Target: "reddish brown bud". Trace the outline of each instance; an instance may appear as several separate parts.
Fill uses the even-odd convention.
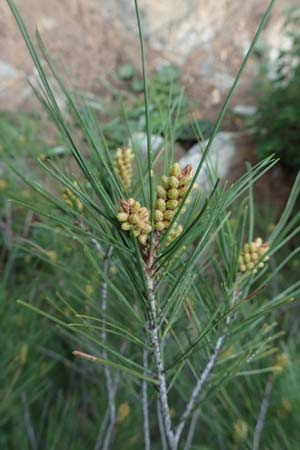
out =
[[[185,166],[181,173],[179,178],[182,178],[190,175],[191,174],[193,169],[191,164],[187,164],[189,165]]]
[[[120,204],[124,212],[129,213],[130,211],[130,205],[127,201],[123,200],[120,200]]]

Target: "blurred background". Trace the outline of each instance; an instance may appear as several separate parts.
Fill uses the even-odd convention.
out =
[[[140,4],[145,35],[147,42],[147,57],[149,69],[153,71],[170,64],[175,65],[180,71],[181,79],[196,102],[203,114],[214,114],[232,83],[238,68],[248,48],[262,16],[268,5],[268,0],[250,0],[241,5],[238,0],[186,0],[141,0]],[[34,32],[36,27],[40,30],[51,56],[63,59],[68,72],[77,87],[92,92],[107,95],[107,90],[101,88],[99,81],[123,64],[131,63],[140,68],[140,57],[137,27],[133,1],[121,0],[18,0],[16,2],[30,32]],[[29,108],[31,94],[26,82],[26,76],[32,76],[34,72],[32,64],[14,20],[4,0],[0,7],[0,40],[1,56],[0,75],[1,109]],[[291,0],[278,0],[259,44],[260,48],[268,52],[270,59],[275,59],[283,43],[283,38],[280,33],[284,20],[284,9],[298,2]],[[254,57],[249,65],[234,100],[235,105],[256,103],[251,95],[251,81],[257,72],[257,62]]]
[[[99,280],[83,265],[78,243],[66,240],[38,214],[23,207],[23,203],[39,204],[39,196],[22,183],[5,164],[12,154],[18,171],[30,178],[38,179],[57,195],[57,187],[36,166],[36,160],[48,158],[67,165],[71,158],[54,126],[49,121],[27,82],[37,85],[37,74],[6,1],[1,0],[0,8],[0,326],[6,344],[0,362],[0,450],[73,449],[94,448],[100,421],[98,413],[106,408],[105,391],[101,397],[101,370],[74,361],[71,352],[74,348],[72,339],[46,319],[17,304],[16,299],[26,300],[35,307],[45,308],[46,299],[54,299],[48,310],[53,315],[63,292],[80,311],[86,311],[92,301],[96,305]],[[168,137],[161,129],[161,113],[180,97],[181,109],[174,139],[177,158],[183,163],[197,164],[201,151],[193,125],[197,120],[206,140],[270,1],[262,0],[139,0],[146,43],[154,150],[160,148]],[[258,182],[255,189],[257,232],[264,237],[268,236],[283,209],[300,163],[300,0],[277,0],[271,16],[240,81],[211,151],[211,156],[222,178],[233,181],[245,172],[246,161],[253,164],[272,153],[281,161]],[[126,111],[129,126],[141,151],[145,151],[145,126],[141,70],[140,47],[133,0],[14,0],[32,36],[37,27],[49,52],[69,86],[81,94],[98,115],[109,150],[128,144],[128,128],[124,123],[123,106]],[[274,396],[263,450],[298,450],[299,434],[297,424],[300,398],[296,391],[299,384],[299,311],[293,305],[280,310],[279,333],[286,334],[279,344],[295,363],[288,374],[282,378]],[[135,409],[136,392],[121,390],[118,399],[118,426],[121,430],[113,449],[140,449],[140,411]],[[238,413],[230,411],[227,422],[217,432],[228,440],[222,449],[250,449],[245,426],[238,423]],[[241,405],[241,414],[252,426],[263,394],[264,382],[259,379],[256,384],[240,386],[241,392],[253,393],[247,405]],[[276,281],[275,290],[286,287],[299,278],[300,260],[297,253],[284,273]],[[207,449],[215,434],[214,409],[207,433]],[[283,257],[294,251],[299,240],[297,236],[283,252]],[[63,97],[57,91],[57,100],[66,115],[70,113]],[[65,275],[65,268],[76,275],[72,277]],[[20,203],[10,203],[9,198],[17,198]],[[62,306],[62,311],[68,315],[68,307]],[[238,396],[238,391],[232,390],[232,396]]]
[[[241,7],[239,0],[188,0],[165,0],[160,2],[153,0],[141,0],[140,4],[147,47],[147,61],[150,74],[158,74],[157,91],[164,83],[168,85],[175,80],[180,88],[184,88],[191,107],[193,119],[213,122],[232,83],[268,4],[268,0],[249,0]],[[129,97],[140,96],[142,86],[138,34],[133,1],[119,0],[16,0],[17,5],[29,30],[33,34],[37,28],[41,33],[47,48],[58,66],[63,61],[63,70],[74,86],[96,100],[98,109],[107,112],[118,96]],[[231,132],[245,131],[245,119],[255,116],[258,101],[262,95],[258,88],[259,76],[264,73],[265,81],[273,78],[277,59],[283,49],[290,48],[292,39],[283,30],[288,7],[297,6],[297,0],[278,0],[263,34],[240,82],[223,125],[224,130]],[[32,82],[37,75],[10,11],[4,0],[0,6],[0,111],[5,112],[21,111],[30,114],[41,114],[41,108],[27,82],[27,78]],[[225,174],[243,171],[245,159],[250,159],[254,151],[253,142],[244,134],[238,134],[224,135],[223,145],[229,144],[228,154],[224,149],[227,163]],[[178,152],[190,150],[195,142],[192,138],[183,145]],[[284,177],[276,168],[273,176]],[[162,93],[162,102],[168,97]],[[60,103],[63,107],[64,99],[60,98]]]

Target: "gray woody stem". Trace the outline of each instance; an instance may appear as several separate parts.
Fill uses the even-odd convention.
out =
[[[150,317],[148,325],[148,329],[150,337],[156,369],[156,375],[158,384],[159,400],[164,430],[168,441],[169,447],[173,450],[177,450],[177,445],[175,441],[175,435],[172,429],[172,425],[171,420],[168,401],[167,385],[163,361],[160,347],[159,328],[157,321],[157,307],[155,295],[156,288],[155,283],[155,277],[153,265],[153,261],[154,259],[152,251],[149,256],[149,259],[145,268],[145,276],[149,293],[150,309]]]
[[[167,450],[167,442],[165,434],[161,411],[160,404],[159,400],[157,398],[157,414],[159,427],[160,431],[161,439],[162,450]]]
[[[144,436],[145,450],[150,450],[151,448],[150,434],[149,421],[149,415],[148,394],[148,384],[146,380],[143,380],[142,385],[142,399],[143,407],[144,429]],[[143,362],[144,372],[145,376],[147,374],[148,366],[148,350],[145,349],[143,353]]]
[[[158,316],[156,298],[155,270],[153,266],[154,258],[154,251],[151,250],[145,267],[145,275],[148,291],[150,306],[150,317],[148,327],[156,368],[156,374],[158,385],[159,401],[164,432],[171,450],[177,450],[181,436],[187,421],[195,406],[197,399],[201,393],[203,387],[208,380],[214,367],[216,364],[223,344],[227,335],[227,330],[232,318],[230,314],[227,314],[225,326],[226,331],[217,339],[213,352],[208,361],[191,394],[190,398],[175,430],[173,429],[172,424],[168,400],[168,392],[163,361],[161,351],[159,332],[159,327],[157,323]],[[239,289],[237,285],[231,300],[231,307],[235,306],[239,293]],[[193,426],[191,431],[193,435]]]
[[[264,397],[260,407],[260,409],[254,433],[253,443],[252,450],[259,450],[260,444],[261,436],[265,423],[266,416],[273,384],[273,379],[274,378],[270,377],[266,385],[264,393]]]

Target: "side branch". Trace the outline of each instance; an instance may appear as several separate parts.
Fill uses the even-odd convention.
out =
[[[222,347],[225,340],[227,336],[226,330],[227,330],[232,319],[232,317],[229,313],[226,318],[225,325],[225,332],[218,338],[214,348],[213,352],[208,361],[204,369],[193,390],[189,400],[183,413],[180,419],[175,432],[175,440],[177,445],[179,441],[187,420],[194,408],[197,399],[201,393],[204,386],[208,380],[210,376],[212,371],[216,364]],[[238,299],[239,291],[237,286],[235,290],[234,290],[231,302],[231,308],[235,305]]]
[[[196,425],[199,418],[200,412],[201,411],[197,410],[193,413],[189,429],[186,440],[184,448],[184,450],[190,450],[193,440],[196,429]]]
[[[270,377],[266,385],[264,393],[264,397],[261,404],[260,409],[255,428],[254,433],[253,443],[252,450],[259,450],[261,437],[262,433],[265,423],[266,416],[269,404],[270,397],[273,385],[273,377]]]
[[[112,375],[109,367],[104,365],[104,372],[106,383],[106,387],[108,398],[108,409],[109,413],[108,417],[108,427],[105,434],[103,443],[102,450],[109,450],[111,440],[117,417],[116,414],[115,395],[116,397],[117,384],[113,382]],[[107,309],[107,299],[108,289],[107,282],[104,281],[101,286],[100,299],[100,306],[102,317],[105,318]],[[104,258],[103,271],[106,276],[109,270],[113,249],[111,246]],[[103,325],[101,335],[101,339],[102,343],[106,343],[107,335],[105,325]],[[107,354],[106,350],[103,350],[102,355],[102,359],[107,359]],[[92,241],[96,249],[100,252],[100,249],[95,240]],[[97,439],[95,450],[98,450],[100,446],[100,441]],[[105,417],[104,420],[107,420]]]
[[[194,388],[192,392],[191,396],[186,406],[186,408],[180,419],[179,423],[176,430],[176,436],[175,434],[176,442],[178,443],[187,420],[191,413],[195,405],[195,403],[210,375],[216,363],[221,350],[221,348],[226,337],[225,333],[223,336],[219,337],[217,341],[213,352]]]

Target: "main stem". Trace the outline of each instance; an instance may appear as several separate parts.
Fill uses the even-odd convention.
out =
[[[156,297],[156,292],[155,271],[153,266],[154,260],[154,251],[150,249],[150,253],[146,263],[145,272],[145,276],[149,294],[150,310],[148,325],[148,329],[153,352],[154,359],[156,367],[156,375],[158,384],[159,400],[160,407],[165,434],[167,438],[169,446],[172,450],[177,450],[177,444],[175,440],[175,435],[173,431],[168,400],[168,392],[163,360],[161,352],[158,319],[158,315]]]

